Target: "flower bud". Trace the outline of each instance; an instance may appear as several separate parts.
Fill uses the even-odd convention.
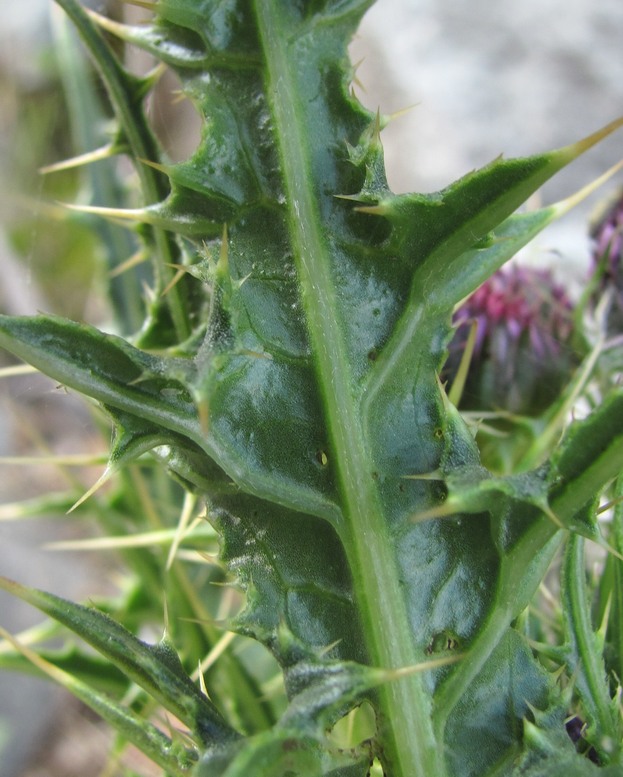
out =
[[[593,297],[593,302],[598,302],[605,292],[612,289],[612,296],[607,314],[606,322],[607,332],[610,336],[623,333],[623,265],[622,261],[623,245],[623,191],[616,200],[594,224],[590,233],[593,243],[593,270],[596,288]]]
[[[538,415],[556,399],[568,381],[577,361],[571,345],[573,330],[572,305],[563,288],[555,282],[550,271],[515,266],[498,271],[471,295],[454,315],[455,334],[449,346],[449,354],[441,379],[453,382],[463,355],[471,327],[476,326],[475,343],[460,404],[461,409],[488,410],[504,410],[515,414]]]

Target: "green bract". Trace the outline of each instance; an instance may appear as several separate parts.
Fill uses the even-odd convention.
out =
[[[171,646],[149,647],[101,614],[12,584],[5,585],[83,637],[188,727],[188,740],[173,742],[142,727],[152,725],[124,716],[120,701],[108,718],[170,773],[208,777],[314,775],[364,777],[376,757],[389,777],[480,777],[487,774],[556,774],[559,748],[569,775],[591,767],[564,733],[565,694],[538,660],[517,621],[530,602],[563,539],[571,533],[599,540],[593,502],[623,466],[623,390],[613,390],[606,404],[521,472],[496,478],[482,466],[474,436],[439,384],[454,307],[566,208],[560,205],[517,215],[516,210],[544,182],[618,125],[558,151],[518,160],[499,159],[435,194],[393,195],[385,180],[379,118],[369,114],[352,95],[346,47],[370,0],[160,0],[152,24],[130,28],[88,16],[74,0],[57,0],[72,18],[102,74],[121,124],[115,146],[136,164],[146,203],[140,210],[100,212],[136,222],[153,261],[153,294],[142,330],[128,340],[52,317],[0,318],[0,344],[60,382],[99,401],[118,428],[110,466],[117,469],[150,450],[207,503],[207,515],[221,537],[221,558],[246,593],[246,607],[228,626],[267,645],[282,669],[289,704],[281,716],[254,729],[208,699],[191,683]],[[204,121],[200,145],[188,161],[162,165],[140,107],[151,82],[127,75],[98,30],[99,23],[173,68]],[[601,673],[582,669],[586,642],[572,638],[569,649],[595,748],[604,765],[621,765],[620,723]],[[373,738],[343,749],[328,734],[336,722],[366,699],[377,714]],[[81,694],[101,712],[97,688]],[[169,285],[176,267],[185,269],[180,283]],[[576,635],[577,618],[571,615],[567,630]]]

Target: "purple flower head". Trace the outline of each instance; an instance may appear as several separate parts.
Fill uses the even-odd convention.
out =
[[[453,381],[472,325],[476,324],[475,346],[461,403],[463,407],[483,410],[502,409],[515,413],[538,414],[556,398],[567,381],[576,362],[571,346],[573,330],[571,302],[563,288],[555,283],[550,271],[513,266],[498,271],[469,297],[454,316],[455,334],[449,346],[449,355],[441,377]]]
[[[623,332],[623,193],[621,193],[615,202],[593,226],[590,233],[593,243],[593,273],[597,275],[595,302],[609,289],[614,290],[611,307],[608,313],[607,322],[608,334],[612,335],[619,334]]]

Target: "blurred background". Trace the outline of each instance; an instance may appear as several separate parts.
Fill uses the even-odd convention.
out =
[[[497,157],[530,154],[569,144],[623,114],[623,4],[618,0],[523,0],[522,4],[493,0],[380,0],[368,13],[351,48],[352,61],[358,63],[356,93],[370,109],[396,115],[383,134],[390,186],[396,191],[433,191]],[[61,16],[50,0],[23,0],[3,4],[0,31],[0,313],[25,314],[45,311],[106,326],[108,311],[102,293],[106,250],[115,253],[117,263],[129,258],[133,246],[110,242],[104,247],[92,234],[88,218],[68,217],[56,202],[93,199],[93,183],[76,171],[41,176],[39,168],[106,142],[109,121],[103,94],[91,129],[69,122],[71,96],[82,87],[71,82],[77,67],[91,78],[78,49],[68,44]],[[90,596],[106,577],[93,557],[75,552],[51,552],[41,548],[49,540],[77,536],[76,522],[33,509],[30,520],[16,521],[13,502],[73,486],[86,490],[102,471],[102,465],[76,468],[14,463],[8,456],[103,453],[106,445],[85,404],[37,375],[7,377],[0,382],[0,518],[0,574],[74,598]],[[68,736],[88,729],[90,740],[102,735],[96,724],[45,682],[5,673],[0,674],[0,777],[45,777],[98,774],[92,746],[84,747],[84,762],[78,757],[86,735]],[[588,220],[592,210],[623,183],[621,172],[604,189],[541,236],[529,250],[529,262],[552,265],[568,281],[581,285],[588,266]],[[150,108],[156,128],[171,158],[180,159],[190,152],[198,136],[194,109],[179,100],[174,81],[164,79]],[[569,195],[623,158],[623,135],[621,131],[563,172],[541,195],[546,204]],[[38,615],[2,595],[0,599],[0,625],[15,633],[38,621]],[[71,756],[55,765],[54,752],[71,740]],[[98,3],[95,10],[126,16],[130,11]],[[132,67],[143,71],[150,63],[132,55]],[[0,352],[0,369],[14,363]],[[98,204],[110,204],[104,194]]]

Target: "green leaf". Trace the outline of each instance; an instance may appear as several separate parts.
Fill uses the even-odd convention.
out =
[[[497,761],[508,764],[509,753],[517,749],[523,727],[522,719],[529,714],[529,704],[543,706],[549,697],[551,681],[543,670],[534,662],[531,651],[517,632],[509,629],[490,656],[484,669],[462,697],[447,727],[448,755],[451,774],[472,775],[484,775],[494,770]]]
[[[192,773],[198,777],[245,777],[251,773],[256,777],[319,777],[323,775],[330,777],[368,777],[371,760],[370,753],[365,750],[339,751],[322,738],[301,735],[298,729],[284,729],[259,735],[249,741],[244,751],[230,757],[228,753],[220,753],[208,756],[199,763]]]
[[[139,640],[105,614],[93,608],[88,608],[31,588],[27,588],[5,578],[0,578],[0,587],[38,608],[82,637],[130,678],[184,722],[206,747],[217,741],[226,741],[237,738],[237,734],[185,673],[177,655],[165,640],[158,644],[151,646]]]
[[[599,493],[602,487],[620,474],[623,463],[623,392],[614,389],[599,407],[583,422],[576,423],[572,426],[564,444],[552,458],[556,474],[556,481],[553,493],[552,506],[558,514],[571,516],[580,510]]]
[[[21,645],[1,627],[0,634],[7,640],[14,643],[15,647],[42,672],[64,687],[83,702],[124,735],[128,741],[132,743],[173,777],[181,777],[196,760],[196,753],[179,742],[175,743],[158,728],[129,709],[117,703],[108,696],[97,691],[89,684],[84,683],[76,677],[49,663],[40,656]]]
[[[378,119],[367,113],[351,94],[347,45],[369,0],[225,0],[160,0],[154,21],[139,30],[107,25],[108,29],[162,57],[175,71],[204,121],[200,144],[188,162],[155,166],[139,106],[143,88],[124,72],[89,18],[70,0],[63,0],[100,66],[136,162],[148,159],[144,181],[145,207],[124,215],[137,222],[155,254],[156,296],[163,292],[164,269],[179,255],[187,275],[169,302],[172,329],[154,321],[135,345],[88,327],[54,319],[0,319],[0,344],[108,408],[119,430],[112,463],[121,464],[153,448],[190,487],[206,492],[209,515],[222,535],[222,558],[247,594],[246,606],[232,625],[268,645],[283,668],[289,707],[276,726],[239,739],[225,720],[164,657],[92,611],[73,609],[72,627],[91,641],[99,628],[119,639],[119,652],[96,640],[113,662],[124,661],[153,696],[204,732],[204,747],[221,742],[197,767],[199,775],[283,774],[358,775],[366,771],[371,751],[337,752],[326,742],[325,730],[366,697],[374,704],[378,727],[373,747],[390,777],[464,777],[511,761],[523,747],[522,721],[530,704],[541,703],[548,685],[534,657],[510,626],[534,595],[560,542],[562,527],[590,534],[594,526],[575,518],[579,508],[596,497],[623,462],[618,419],[621,393],[569,435],[551,466],[505,479],[492,477],[481,467],[477,443],[438,382],[455,305],[562,211],[562,206],[517,216],[514,212],[540,185],[622,122],[564,149],[519,160],[499,159],[435,194],[392,195],[384,177]],[[362,662],[387,672],[402,670],[460,649],[468,658],[427,673],[406,673],[394,682],[371,682]],[[36,602],[62,616],[60,603],[37,594]]]
[[[327,659],[341,657],[364,662],[366,655],[364,642],[352,594],[352,584],[343,549],[335,532],[327,522],[301,515],[243,495],[219,500],[219,509],[212,512],[210,518],[223,537],[221,558],[236,575],[246,594],[246,607],[230,626],[254,637],[270,647],[285,667],[292,666],[303,658],[313,658],[323,654]],[[283,531],[285,526],[297,543],[284,543]]]
[[[592,775],[596,777],[615,777],[621,774],[621,766],[612,766],[600,768],[583,755],[579,754],[565,728],[565,711],[560,699],[545,710],[533,710],[535,722],[524,721],[526,749],[512,771],[505,772],[515,777],[565,777],[569,775],[580,777]]]
[[[128,690],[129,683],[128,678],[107,660],[99,656],[93,655],[79,649],[77,645],[68,645],[59,650],[46,649],[39,649],[37,654],[46,662],[63,671],[92,689],[119,698]],[[4,649],[0,654],[0,668],[45,677],[45,674],[17,650],[9,651]]]

